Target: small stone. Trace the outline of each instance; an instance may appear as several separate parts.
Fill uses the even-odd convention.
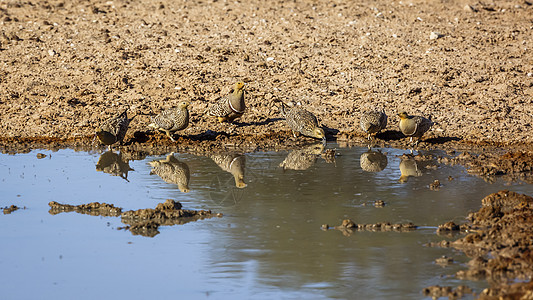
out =
[[[48,54],[51,56],[55,56],[56,52],[54,50],[50,49],[49,51],[48,49]]]
[[[383,207],[385,206],[385,202],[382,200],[377,200],[374,202],[374,206],[377,207]]]
[[[434,182],[429,185],[429,188],[432,190],[436,191],[440,189],[441,185],[440,181],[438,180],[434,180]]]
[[[39,153],[35,156],[39,159],[41,159],[46,157],[46,155],[42,153]]]
[[[440,265],[442,266],[446,266],[454,262],[453,258],[448,257],[444,255],[441,257],[436,259],[435,262],[435,263]]]
[[[436,32],[431,32],[430,35],[429,39],[430,38],[432,40],[438,39],[444,37],[444,35],[440,33]]]
[[[465,5],[463,9],[465,10],[463,11],[471,12],[475,12],[476,10],[475,8],[467,4],[468,5]]]
[[[341,227],[346,228],[355,228],[357,227],[355,223],[351,220],[350,219],[346,219],[344,220],[343,221]]]

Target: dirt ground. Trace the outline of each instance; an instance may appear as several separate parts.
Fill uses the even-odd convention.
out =
[[[445,228],[447,232],[460,230],[464,233],[462,237],[452,242],[445,240],[435,246],[451,247],[462,251],[472,259],[466,265],[467,269],[458,271],[456,275],[458,279],[479,280],[486,280],[491,286],[479,293],[479,299],[533,299],[533,284],[531,280],[533,273],[531,266],[533,261],[532,243],[533,225],[533,197],[505,190],[489,195],[481,200],[482,206],[479,211],[469,214],[467,223],[458,226],[451,222],[441,225],[438,229]],[[437,298],[442,297],[457,298],[463,293],[448,287],[433,286],[424,289],[424,294]]]
[[[488,2],[460,1],[172,1],[165,0],[150,1],[27,1],[1,0],[0,6],[0,137],[5,145],[20,139],[82,139],[92,137],[97,126],[126,107],[130,107],[130,116],[138,114],[130,126],[126,140],[146,131],[151,116],[184,100],[191,101],[191,124],[181,135],[201,141],[220,134],[228,135],[234,143],[249,135],[268,145],[272,136],[282,136],[275,143],[283,142],[290,133],[273,100],[300,102],[318,116],[330,139],[361,140],[364,135],[359,127],[359,115],[366,107],[381,106],[389,116],[388,133],[382,134],[381,140],[397,140],[398,121],[397,112],[402,110],[432,118],[436,123],[426,137],[432,143],[486,144],[499,146],[520,145],[531,148],[533,104],[533,4],[525,0]],[[232,84],[240,79],[246,82],[247,111],[236,128],[216,122],[204,115],[207,106],[229,91]]]

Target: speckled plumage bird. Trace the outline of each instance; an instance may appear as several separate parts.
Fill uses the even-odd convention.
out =
[[[189,123],[189,114],[188,110],[189,102],[183,101],[179,103],[177,108],[172,108],[164,111],[152,118],[152,122],[149,126],[157,130],[164,131],[169,138],[174,142],[173,134],[177,131],[185,129]]]
[[[127,108],[125,111],[114,117],[108,120],[101,126],[96,130],[96,136],[101,143],[108,146],[108,149],[111,150],[111,145],[117,143],[122,144],[124,138],[128,129],[130,121],[134,118],[128,119],[127,114]]]
[[[244,90],[245,85],[244,82],[238,82],[234,84],[232,92],[228,95],[221,98],[215,103],[208,108],[207,112],[209,115],[217,117],[220,123],[225,122],[231,123],[237,118],[241,117],[245,111]]]
[[[223,170],[232,174],[234,177],[236,187],[243,188],[248,185],[244,182],[245,168],[245,156],[241,154],[233,153],[229,153],[225,154],[213,154],[209,157]]]
[[[388,161],[386,156],[380,151],[372,151],[371,149],[367,149],[369,150],[361,154],[360,159],[360,165],[363,170],[367,172],[379,172],[383,170],[387,167]]]
[[[399,126],[402,133],[406,136],[410,137],[410,141],[412,143],[413,137],[417,137],[416,145],[419,142],[424,133],[430,129],[433,124],[432,120],[419,116],[411,116],[404,112],[399,113],[400,121]]]
[[[325,133],[323,129],[318,126],[318,122],[316,116],[310,112],[298,105],[291,107],[288,106],[281,101],[281,113],[284,117],[288,125],[293,131],[294,136],[296,137],[294,132],[298,132],[305,136],[325,140]]]
[[[166,158],[162,160],[158,160],[150,162],[152,169],[150,172],[150,176],[156,174],[167,183],[176,184],[181,192],[187,193],[191,190],[189,188],[190,172],[189,168],[187,164],[178,160],[174,155],[174,153],[170,153]]]
[[[283,162],[281,162],[279,166],[286,170],[305,170],[309,168],[314,165],[319,155],[323,152],[325,147],[323,142],[315,144],[309,145],[300,149],[292,150],[287,156]]]
[[[386,128],[387,124],[387,116],[383,110],[373,110],[362,113],[360,121],[360,125],[363,131],[367,133],[367,140],[371,140],[372,135],[374,135],[378,133],[382,130]]]

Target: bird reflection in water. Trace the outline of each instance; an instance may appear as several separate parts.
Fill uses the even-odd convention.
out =
[[[129,161],[122,158],[122,154],[117,154],[112,151],[107,151],[101,155],[97,163],[96,167],[96,171],[102,172],[110,174],[114,176],[118,176],[124,179],[129,182],[127,178],[129,171],[135,171],[129,165]]]
[[[238,188],[244,188],[248,185],[244,182],[245,170],[245,164],[246,160],[244,155],[236,153],[227,153],[223,154],[216,154],[210,155],[210,158],[223,170],[232,174],[234,178],[235,182],[235,186]]]
[[[168,154],[166,158],[162,160],[158,160],[150,162],[152,169],[150,172],[150,175],[157,175],[167,183],[176,184],[181,192],[186,193],[190,191],[189,185],[190,177],[190,172],[189,168],[187,164],[178,160],[174,155],[174,151],[173,153]]]
[[[401,173],[401,175],[398,181],[401,183],[404,183],[408,181],[409,177],[414,176],[412,177],[417,177],[422,176],[422,173],[414,156],[410,154],[404,154],[401,158],[400,164],[399,166]]]
[[[387,167],[388,161],[386,155],[380,151],[382,150],[374,151],[369,148],[366,152],[362,153],[360,157],[360,165],[363,170],[367,172],[379,172],[383,170]]]
[[[283,162],[281,162],[279,166],[286,170],[305,170],[309,168],[314,165],[317,160],[318,156],[321,155],[325,148],[324,143],[317,143],[315,144],[308,145],[300,149],[292,150],[287,156]]]

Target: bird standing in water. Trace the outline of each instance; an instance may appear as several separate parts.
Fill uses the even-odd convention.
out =
[[[244,89],[245,85],[244,82],[238,82],[234,84],[232,92],[228,95],[219,99],[217,102],[208,108],[207,112],[209,115],[217,117],[219,123],[226,122],[232,123],[236,119],[242,116],[245,110],[244,94]]]
[[[130,121],[134,118],[128,119],[127,114],[127,109],[120,114],[108,120],[101,126],[95,132],[96,136],[101,143],[108,146],[108,150],[111,150],[111,145],[117,143],[122,144],[124,138],[128,129]]]
[[[281,113],[284,117],[288,125],[293,131],[293,135],[296,137],[296,135],[294,132],[298,132],[305,136],[325,140],[325,133],[323,129],[318,126],[318,122],[316,116],[310,112],[299,106],[288,107],[285,103],[281,102]]]
[[[188,110],[189,102],[183,101],[179,103],[177,108],[172,108],[164,111],[159,114],[152,119],[152,123],[148,125],[148,126],[158,130],[164,131],[169,138],[174,142],[173,134],[177,131],[185,129],[189,123],[189,114]]]
[[[372,139],[372,135],[374,135],[378,133],[382,130],[386,128],[387,122],[387,116],[383,110],[374,110],[368,111],[363,113],[360,120],[360,125],[364,132],[367,133],[367,139],[370,140]]]
[[[416,145],[418,144],[423,134],[429,130],[433,124],[432,120],[419,116],[411,116],[404,112],[399,113],[400,121],[399,126],[402,133],[406,136],[410,137],[410,143],[412,143],[414,137],[418,138],[415,144]]]

